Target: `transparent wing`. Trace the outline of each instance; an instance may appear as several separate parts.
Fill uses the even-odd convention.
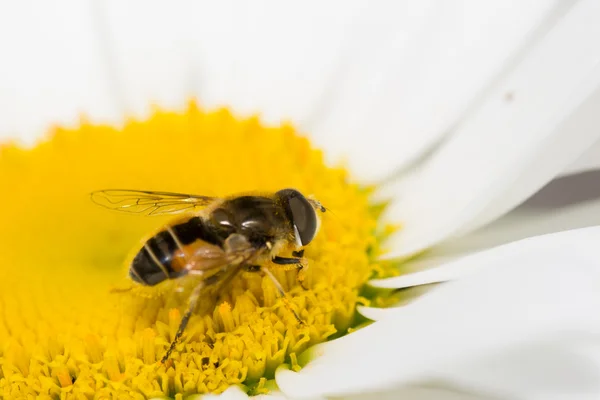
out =
[[[153,216],[179,214],[192,211],[206,206],[213,202],[217,198],[190,194],[185,194],[168,192],[110,189],[106,190],[95,191],[91,193],[91,198],[93,202],[103,207],[113,210],[130,213]]]

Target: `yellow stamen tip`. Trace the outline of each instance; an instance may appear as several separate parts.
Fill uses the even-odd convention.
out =
[[[62,388],[65,388],[72,385],[73,384],[72,379],[68,370],[65,366],[56,367],[53,373],[56,377],[57,378],[59,383]]]
[[[217,308],[215,318],[218,322],[222,331],[227,332],[232,332],[235,328],[235,324],[232,311],[231,305],[226,302],[222,302]]]
[[[141,347],[142,359],[145,364],[151,364],[156,361],[155,342],[156,335],[153,329],[149,328],[145,328],[142,334],[141,341]]]
[[[98,363],[102,361],[104,352],[98,336],[94,334],[88,334],[85,339],[85,342],[88,356],[91,363]]]

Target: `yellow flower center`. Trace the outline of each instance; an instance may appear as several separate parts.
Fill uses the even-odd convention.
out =
[[[389,275],[390,267],[374,261],[381,251],[379,245],[385,227],[378,229],[379,208],[370,204],[371,189],[352,184],[344,168],[327,168],[320,152],[290,126],[266,128],[255,118],[236,120],[227,110],[205,113],[192,103],[184,113],[157,111],[146,121],[129,121],[122,129],[85,123],[75,129],[56,128],[47,140],[28,150],[11,144],[0,148],[0,222],[0,398],[104,398],[135,399],[164,396],[179,397],[198,393],[218,393],[237,383],[251,394],[267,391],[277,366],[286,362],[298,370],[297,356],[310,346],[348,332],[360,322],[354,313],[357,304],[381,299],[361,297],[361,289],[370,277]],[[251,191],[275,191],[289,186],[316,197],[334,213],[323,213],[321,228],[315,240],[306,249],[308,269],[279,268],[272,271],[289,295],[282,300],[270,280],[257,273],[243,272],[216,296],[202,299],[168,365],[159,362],[178,329],[195,278],[180,278],[150,288],[136,285],[126,278],[128,254],[140,248],[140,241],[169,221],[169,217],[143,217],[120,214],[95,206],[88,197],[91,191],[108,188],[143,189],[222,196]],[[305,324],[299,324],[289,308],[294,308]],[[175,290],[182,283],[184,291]]]

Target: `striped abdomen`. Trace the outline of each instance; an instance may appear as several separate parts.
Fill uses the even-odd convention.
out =
[[[194,217],[184,222],[174,225],[160,232],[148,240],[136,255],[130,266],[129,276],[135,281],[142,284],[152,286],[164,281],[164,280],[177,278],[186,274],[187,270],[181,270],[173,261],[175,255],[179,248],[177,241],[182,245],[188,245],[197,240],[202,240],[210,243],[217,244],[219,240],[207,227],[201,218]]]

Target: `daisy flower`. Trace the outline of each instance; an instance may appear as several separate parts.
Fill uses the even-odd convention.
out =
[[[593,1],[561,2],[364,2],[286,4],[279,2],[89,2],[29,3],[0,5],[0,42],[4,51],[0,68],[0,183],[0,396],[4,398],[80,399],[87,398],[149,399],[244,398],[251,396],[298,399],[339,398],[598,398],[600,378],[600,274],[594,202],[530,213],[532,202],[510,212],[558,176],[596,169],[600,95],[599,4]],[[167,365],[159,362],[182,320],[193,278],[143,288],[127,279],[127,261],[142,241],[170,220],[113,214],[91,204],[89,192],[112,187],[223,196],[250,191],[275,191],[289,186],[316,197],[332,211],[322,215],[320,232],[306,248],[308,269],[271,269],[288,294],[284,300],[268,278],[248,271],[241,274],[217,295],[204,297]]]

